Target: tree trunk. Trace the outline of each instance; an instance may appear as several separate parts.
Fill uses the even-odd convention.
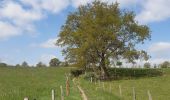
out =
[[[102,54],[101,63],[100,65],[101,69],[101,74],[103,78],[104,79],[108,79],[109,78],[109,74],[108,74],[105,62],[105,58],[104,54]]]

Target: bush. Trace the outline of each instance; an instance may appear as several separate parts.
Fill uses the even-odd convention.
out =
[[[129,78],[133,78],[146,77],[150,77],[161,76],[163,74],[162,71],[161,71],[158,69],[148,69],[134,68],[110,68],[109,70],[108,68],[108,72],[109,74],[111,79],[116,79]]]
[[[84,72],[84,70],[82,69],[77,69],[75,70],[71,70],[71,74],[73,77],[77,77],[83,74]]]

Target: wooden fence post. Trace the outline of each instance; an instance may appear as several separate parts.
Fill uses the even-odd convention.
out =
[[[28,97],[25,97],[24,100],[29,100]]]
[[[135,89],[133,86],[133,100],[136,100],[136,96]]]
[[[55,92],[52,88],[52,100],[55,100]]]
[[[152,100],[152,97],[149,90],[148,90],[147,94],[148,92],[148,96],[149,100]]]
[[[119,85],[119,90],[120,96],[122,96],[122,92],[121,85]]]
[[[69,96],[70,90],[70,85],[68,76],[66,76],[66,96]]]
[[[60,86],[61,92],[61,100],[64,100],[64,95],[62,86]]]

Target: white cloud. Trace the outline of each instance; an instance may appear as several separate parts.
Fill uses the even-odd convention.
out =
[[[54,13],[58,13],[64,9],[69,5],[69,0],[61,0],[63,1],[59,0],[20,0],[23,4],[32,6],[34,9],[42,11],[43,10],[48,11]]]
[[[72,4],[72,6],[77,7],[81,5],[84,5],[93,1],[94,0],[71,0]]]
[[[36,47],[47,48],[60,48],[60,47],[56,45],[57,38],[50,38],[52,39],[48,39],[47,41],[40,43],[34,43],[30,44],[30,47],[35,47],[38,48]]]
[[[22,7],[23,6],[15,2],[8,2],[4,7],[0,9],[0,14],[1,18],[6,18],[7,20],[7,18],[12,20],[13,18],[15,21],[16,22],[20,21],[23,22],[21,21],[27,22],[31,22],[35,20],[40,20],[42,18],[42,14],[33,10],[26,10]]]
[[[45,18],[49,13],[54,14],[56,14],[60,12],[64,9],[69,5],[69,0],[61,0],[63,1],[55,0],[20,0],[16,1],[10,0],[5,0],[7,1],[0,2],[2,4],[0,7],[0,29],[1,27],[0,34],[0,39],[8,38],[14,36],[21,35],[26,33],[33,34],[37,33],[36,28],[36,27],[34,24],[34,22],[39,21]]]
[[[14,26],[9,23],[0,21],[0,30],[1,28],[0,33],[0,39],[5,39],[5,38],[17,35],[19,35],[20,31],[18,28],[19,27]]]
[[[148,53],[153,57],[148,61],[154,64],[158,64],[163,62],[166,61],[170,61],[170,52],[169,54],[170,48],[170,42],[160,42],[156,43],[153,43],[148,49]]]
[[[139,22],[144,24],[147,23],[159,21],[165,20],[169,18],[170,18],[170,12],[167,10],[170,9],[170,0],[145,0],[142,4],[142,9],[140,13],[138,14],[136,18]]]
[[[50,60],[53,58],[56,58],[56,56],[51,54],[44,54],[40,57],[39,61],[40,61],[48,65]]]
[[[170,58],[153,58],[155,59],[151,59],[147,62],[150,62],[152,64],[160,64],[164,62],[165,61],[170,61]]]
[[[130,6],[128,5],[138,4],[136,3],[140,1],[136,0],[100,0],[103,2],[113,3],[117,1],[119,4],[120,2],[120,6],[125,7]],[[95,0],[71,0],[72,4],[74,7],[78,7],[78,6],[82,5],[93,2]]]
[[[57,39],[50,39],[45,42],[40,44],[40,47],[47,48],[57,48],[56,44],[55,46]]]
[[[149,52],[158,53],[168,53],[166,52],[170,51],[170,42],[160,42],[152,44],[149,48]]]

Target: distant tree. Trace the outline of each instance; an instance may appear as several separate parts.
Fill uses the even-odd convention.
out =
[[[105,78],[109,77],[109,73],[107,71],[109,65],[108,61],[112,59],[124,59],[132,63],[136,61],[134,60],[141,59],[147,60],[149,56],[148,56],[146,52],[144,51],[137,50],[136,45],[137,44],[144,43],[144,41],[150,39],[151,36],[149,27],[148,26],[139,24],[135,19],[135,15],[132,11],[122,10],[120,8],[118,3],[111,3],[111,4],[103,2],[99,0],[95,0],[94,2],[86,5],[81,6],[74,12],[69,14],[67,18],[66,23],[63,25],[61,30],[59,34],[59,38],[57,42],[58,45],[63,46],[64,46],[63,54],[65,54],[68,61],[76,66],[85,68],[85,69],[90,66],[94,67],[99,70],[93,70],[97,72],[99,72],[100,70],[101,75],[107,77]]]
[[[25,61],[21,64],[21,67],[29,67],[28,63]]]
[[[118,61],[116,64],[117,66],[121,67],[122,66],[122,62]]]
[[[9,66],[5,63],[0,63],[0,67],[6,67]]]
[[[148,62],[147,62],[144,64],[144,68],[151,68],[151,64]]]
[[[15,67],[21,67],[21,65],[20,64],[16,64]]]
[[[155,64],[154,63],[154,68],[158,68],[159,67]]]
[[[46,65],[41,62],[40,62],[36,64],[36,67],[46,67]]]
[[[166,68],[170,67],[170,62],[166,61],[161,64],[160,65],[161,68]]]
[[[54,58],[50,60],[49,65],[52,67],[56,67],[60,65],[61,61],[59,59],[55,58]]]

